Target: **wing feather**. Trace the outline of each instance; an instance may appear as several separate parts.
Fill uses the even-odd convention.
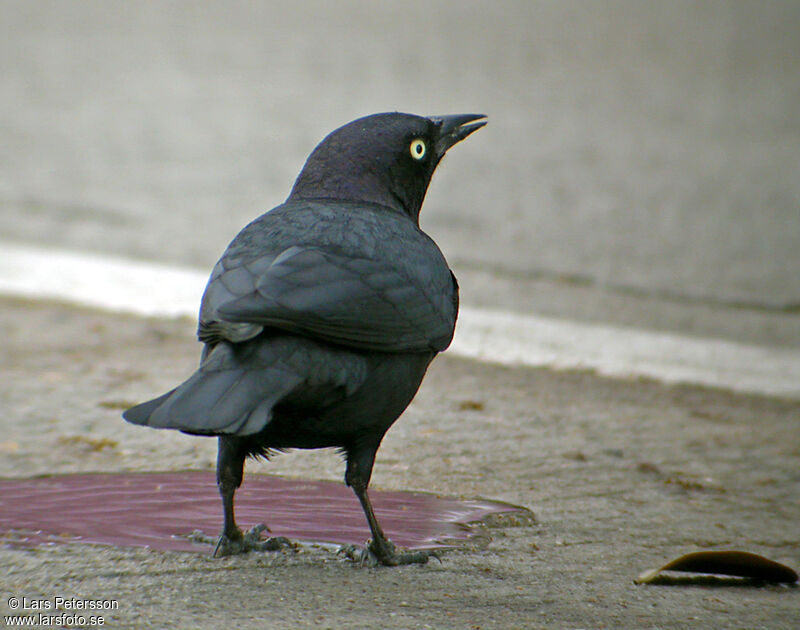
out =
[[[352,348],[392,352],[444,351],[452,339],[457,313],[457,285],[439,249],[409,218],[390,213],[377,206],[340,204],[334,213],[328,205],[308,203],[300,205],[285,204],[254,221],[236,237],[214,269],[203,297],[198,334],[204,342],[241,341],[255,337],[265,328],[281,329]]]
[[[383,261],[344,256],[314,248],[307,249],[294,247],[291,252],[282,252],[255,282],[255,290],[248,294],[226,302],[217,308],[219,315],[226,321],[289,329],[351,347],[388,351],[441,350],[442,339],[451,337],[455,314],[451,305],[434,295],[432,291]]]

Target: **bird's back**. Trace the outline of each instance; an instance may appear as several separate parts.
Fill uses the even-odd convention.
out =
[[[250,223],[237,235],[214,268],[202,300],[198,335],[207,345],[199,370],[175,390],[126,412],[125,419],[142,424],[200,434],[252,435],[270,429],[259,439],[273,447],[342,446],[355,433],[382,435],[413,397],[434,354],[450,344],[457,314],[457,287],[444,258],[435,243],[404,215],[381,206],[340,202],[306,201],[283,204]]]
[[[285,203],[250,223],[237,235],[214,268],[201,303],[199,337],[209,343],[224,339],[238,341],[257,335],[264,327],[288,330],[353,348],[389,351],[442,351],[452,340],[458,306],[457,285],[439,248],[407,215],[380,205],[339,201],[305,200]]]

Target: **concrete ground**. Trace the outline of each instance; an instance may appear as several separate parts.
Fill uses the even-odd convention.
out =
[[[198,554],[68,545],[28,550],[0,549],[4,616],[9,597],[113,599],[120,607],[105,614],[110,628],[217,628],[224,624],[244,628],[697,628],[796,628],[800,589],[783,587],[662,587],[633,585],[635,575],[686,552],[704,549],[738,549],[756,552],[794,567],[800,566],[798,487],[800,483],[799,402],[643,381],[609,380],[589,373],[507,368],[444,357],[436,359],[415,401],[390,431],[377,458],[374,488],[426,490],[450,495],[501,499],[530,508],[536,522],[494,523],[487,528],[491,543],[446,554],[442,563],[389,569],[358,568],[324,551],[255,555],[217,560]],[[208,469],[214,465],[214,441],[125,425],[119,407],[161,392],[192,371],[198,352],[191,321],[145,320],[50,304],[1,299],[0,324],[6,333],[0,361],[3,431],[0,476],[12,477],[73,472]],[[318,479],[341,479],[342,465],[335,453],[297,451],[247,469]]]
[[[487,112],[491,124],[452,152],[433,181],[421,219],[457,271],[466,305],[745,342],[771,348],[800,347],[800,178],[800,70],[800,4],[787,0],[759,3],[735,0],[564,2],[416,0],[280,3],[0,1],[0,240],[209,268],[240,227],[284,198],[309,151],[331,129],[362,114],[395,109],[428,114]],[[201,555],[79,546],[0,551],[0,606],[7,615],[9,597],[115,599],[106,626],[128,628],[326,628],[796,628],[800,591],[791,588],[643,587],[631,583],[637,574],[690,550],[731,548],[754,551],[797,568],[800,564],[800,402],[645,381],[601,379],[591,373],[508,368],[443,357],[436,360],[416,400],[388,435],[378,457],[373,486],[502,499],[532,509],[535,523],[493,523],[488,546],[449,552],[441,564],[393,569],[357,568],[321,551],[212,560]],[[74,472],[212,469],[214,441],[127,426],[119,417],[121,407],[165,391],[191,372],[198,356],[193,322],[138,319],[59,305],[0,297],[0,477]],[[332,452],[296,452],[248,469],[323,480],[342,478],[342,464]]]

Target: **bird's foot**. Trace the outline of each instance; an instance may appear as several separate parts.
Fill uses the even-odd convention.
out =
[[[263,523],[254,527],[244,534],[239,531],[239,536],[229,536],[223,533],[219,538],[212,556],[216,558],[256,551],[264,552],[286,549],[296,550],[296,545],[283,536],[261,539],[261,533],[270,529]]]
[[[365,547],[354,545],[345,545],[340,548],[338,553],[361,566],[395,566],[411,564],[425,564],[432,557],[441,562],[439,553],[434,550],[406,551],[398,551],[395,545],[386,539],[376,541],[370,540]]]

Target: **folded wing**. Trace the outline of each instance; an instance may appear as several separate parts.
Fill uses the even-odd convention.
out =
[[[207,292],[216,303],[209,305],[218,315],[217,321],[205,323],[205,331],[226,328],[238,334],[269,327],[295,332],[352,348],[390,352],[442,350],[448,346],[452,337],[456,314],[454,279],[445,268],[411,277],[405,273],[403,267],[384,260],[341,254],[316,247],[291,246],[277,255],[222,269],[211,281]]]

